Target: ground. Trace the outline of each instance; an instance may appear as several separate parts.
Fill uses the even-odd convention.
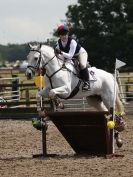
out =
[[[41,152],[41,136],[40,132],[33,128],[31,121],[24,121],[0,120],[0,177],[62,177],[119,177],[117,176],[126,177],[133,177],[133,132],[132,134],[133,127],[133,115],[129,115],[126,119],[127,123],[127,129],[122,133],[122,137],[124,141],[124,146],[120,149],[116,148],[116,153],[125,156],[123,157],[116,157],[109,159],[105,159],[104,157],[100,157],[74,156],[74,152],[56,128],[50,121],[49,126],[47,133],[47,145],[48,153],[56,153],[60,156],[43,159],[33,159],[32,156],[33,154],[37,154]]]

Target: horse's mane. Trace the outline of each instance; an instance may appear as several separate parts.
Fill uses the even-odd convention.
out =
[[[47,51],[45,52],[53,54],[54,52],[54,50],[51,46],[47,45],[42,45],[41,48],[42,51]]]

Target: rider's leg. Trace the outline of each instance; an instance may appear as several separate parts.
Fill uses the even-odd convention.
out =
[[[87,62],[88,56],[87,52],[82,52],[84,53],[80,53],[78,57],[80,65],[80,72],[81,78],[83,81],[84,82],[83,85],[82,89],[85,90],[89,90],[90,89],[89,76],[87,65]]]
[[[88,69],[89,68],[85,68],[81,70],[80,69],[80,74],[83,81],[84,82],[82,88],[84,90],[90,90],[89,76]]]

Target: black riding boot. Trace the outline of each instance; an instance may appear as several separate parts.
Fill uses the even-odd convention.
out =
[[[84,83],[83,82],[82,90],[86,91],[90,90],[89,76],[88,69],[89,68],[85,68],[81,70],[80,73],[81,79],[82,79]]]

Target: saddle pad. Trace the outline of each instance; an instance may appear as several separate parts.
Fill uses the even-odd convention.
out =
[[[89,80],[92,81],[97,81],[96,74],[96,68],[94,67],[90,67],[92,68],[88,68],[89,72]]]

